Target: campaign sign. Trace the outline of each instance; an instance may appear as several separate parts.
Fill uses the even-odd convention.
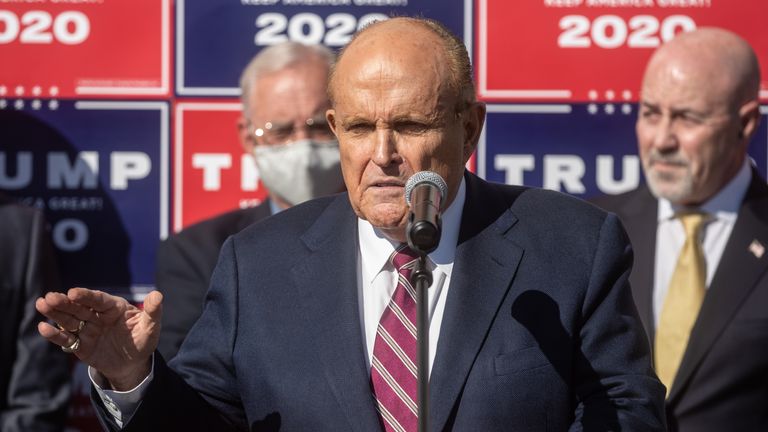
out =
[[[458,36],[468,35],[470,24],[465,22],[464,16],[471,7],[472,0],[224,0],[220,1],[200,0],[176,0],[177,57],[176,62],[176,90],[178,95],[208,95],[239,96],[238,80],[242,70],[252,57],[265,47],[289,40],[309,44],[323,44],[336,50],[347,44],[356,30],[373,21],[386,19],[389,15],[421,16],[435,19],[446,25]]]
[[[107,0],[38,0],[34,1],[0,1],[0,56],[4,65],[0,70],[0,97],[30,98],[45,97],[110,97],[117,96],[166,97],[170,95],[170,58],[171,0],[137,1]]]
[[[177,231],[188,225],[233,209],[249,207],[260,204],[267,194],[259,180],[258,171],[252,155],[245,153],[239,141],[237,123],[242,107],[239,102],[198,101],[177,103],[175,107],[174,166],[174,216],[173,229]]]
[[[476,26],[477,38],[476,56],[478,91],[481,98],[493,101],[614,102],[637,101],[644,66],[653,50],[679,33],[704,26],[717,26],[731,30],[745,38],[752,45],[764,70],[768,65],[768,34],[765,30],[765,21],[768,16],[768,3],[764,0],[744,0],[737,2],[725,0],[534,0],[519,2],[504,0],[477,0]],[[768,76],[763,76],[761,98],[768,101]]]
[[[583,197],[620,193],[636,188],[643,179],[635,134],[636,104],[516,104],[512,105],[489,105],[486,123],[478,149],[478,174],[491,181],[547,188]],[[750,146],[749,153],[764,176],[768,165],[768,125],[768,109],[763,107],[761,124]]]
[[[0,189],[27,204],[44,210],[52,228],[52,238],[58,253],[64,287],[80,286],[103,290],[137,300],[153,286],[155,250],[160,239],[167,235],[168,205],[168,106],[166,102],[61,101],[52,100],[45,102],[17,100],[15,104],[0,110]]]

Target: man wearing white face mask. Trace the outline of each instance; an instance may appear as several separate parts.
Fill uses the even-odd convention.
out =
[[[296,134],[293,123],[277,126],[270,122],[266,124],[272,127],[284,127],[286,131],[276,131],[271,135],[269,130],[258,128],[253,133],[265,139],[270,136],[283,135],[280,139],[273,138],[274,144],[253,145],[253,151],[262,181],[269,191],[271,198],[279,208],[284,208],[301,203],[313,198],[341,191],[343,187],[343,180],[340,174],[340,159],[337,141],[327,135],[331,133],[324,118],[316,119],[310,118],[306,120],[308,138],[292,141],[289,137]]]
[[[238,123],[240,140],[245,152],[253,154],[269,198],[257,207],[233,211],[195,224],[170,237],[160,244],[157,255],[156,286],[164,295],[164,313],[158,350],[167,359],[174,357],[186,335],[201,313],[205,294],[222,245],[227,237],[258,221],[287,208],[313,198],[342,191],[344,187],[340,166],[338,144],[325,119],[325,112],[330,106],[326,91],[328,74],[335,57],[330,50],[322,46],[310,46],[290,42],[263,49],[245,68],[241,77],[243,111]]]

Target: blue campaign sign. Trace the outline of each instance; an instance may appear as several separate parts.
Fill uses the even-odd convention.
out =
[[[384,19],[391,15],[404,16],[421,16],[435,19],[446,25],[457,35],[464,38],[467,46],[471,46],[471,13],[473,0],[218,0],[177,0],[176,15],[177,44],[176,51],[176,91],[178,95],[238,96],[239,92],[238,84],[240,73],[249,60],[263,48],[287,40],[311,44],[320,43],[337,50],[346,44],[357,29],[372,21]]]
[[[636,104],[619,103],[615,104],[540,104],[488,105],[488,115],[477,153],[477,170],[480,175],[491,181],[540,187],[566,192],[581,197],[588,197],[604,193],[620,193],[635,188],[643,179],[635,138]],[[749,153],[764,176],[768,165],[768,128],[767,124],[768,108],[762,107],[763,121],[750,146]]]
[[[44,209],[52,228],[52,235],[58,254],[65,287],[85,286],[123,295],[144,293],[153,286],[155,249],[159,240],[167,235],[168,207],[168,154],[169,118],[167,102],[51,101],[19,101],[0,112],[0,189],[29,205]]]

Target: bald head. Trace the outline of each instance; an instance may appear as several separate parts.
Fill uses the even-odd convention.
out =
[[[650,58],[642,83],[640,109],[636,129],[640,154],[649,187],[656,196],[666,199],[677,205],[696,206],[703,204],[720,192],[744,168],[747,149],[759,123],[759,96],[760,74],[756,56],[749,44],[732,32],[716,28],[702,28],[691,32],[681,34],[658,49]]]
[[[760,71],[756,55],[750,45],[736,34],[724,29],[709,27],[704,27],[691,32],[683,33],[661,47],[653,54],[646,70],[646,79],[653,74],[666,73],[697,78],[696,84],[708,83],[713,97],[726,97],[731,106],[735,108],[749,101],[758,99],[760,82]]]
[[[462,41],[439,22],[428,19],[404,17],[398,17],[387,20],[375,22],[358,32],[342,51],[336,64],[332,70],[328,89],[330,98],[333,103],[336,90],[338,73],[346,68],[357,68],[362,60],[369,59],[375,54],[383,54],[386,50],[386,60],[411,62],[429,68],[438,73],[450,90],[456,94],[459,100],[466,102],[475,102],[475,95],[471,67],[467,51]]]

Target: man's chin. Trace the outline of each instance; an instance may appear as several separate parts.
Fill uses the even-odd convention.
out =
[[[651,192],[656,198],[665,199],[673,203],[679,203],[686,202],[691,194],[690,189],[685,184],[680,182],[660,181],[659,179],[651,180],[649,178],[648,185]]]
[[[381,230],[390,232],[395,231],[400,231],[405,232],[405,228],[407,223],[407,219],[399,220],[390,220],[386,219],[384,220],[380,219],[368,220],[374,228]]]
[[[374,228],[386,235],[390,239],[398,241],[404,241],[408,213],[394,212],[390,213],[384,212],[375,212],[372,214],[365,218]]]

